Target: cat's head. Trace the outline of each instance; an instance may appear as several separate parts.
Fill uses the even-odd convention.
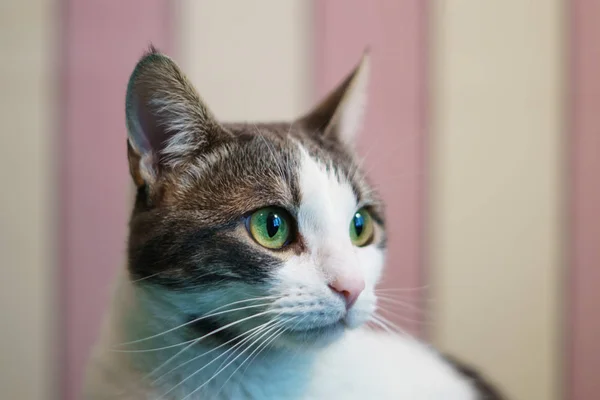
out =
[[[194,321],[181,329],[194,337],[216,331],[210,338],[231,340],[245,332],[280,334],[275,343],[286,345],[311,342],[322,343],[340,335],[345,329],[360,326],[370,319],[376,304],[375,287],[382,271],[386,243],[381,202],[366,180],[353,152],[355,136],[360,127],[366,95],[368,60],[367,54],[352,73],[310,113],[290,123],[221,123],[214,117],[185,76],[171,59],[153,50],[141,58],[130,79],[126,103],[130,171],[138,188],[136,203],[130,223],[129,254],[129,277],[146,300],[160,305],[157,317],[174,325]]]

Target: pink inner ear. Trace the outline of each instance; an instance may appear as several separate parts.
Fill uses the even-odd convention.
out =
[[[350,145],[354,144],[358,131],[362,128],[367,100],[369,75],[370,71],[370,60],[368,54],[365,54],[356,72],[340,106],[338,123],[338,134],[342,141]]]
[[[306,115],[298,120],[299,124],[303,125],[308,131],[313,132],[317,135],[331,135],[350,145],[354,143],[355,136],[362,123],[364,107],[366,103],[366,93],[369,71],[369,55],[365,53],[359,64],[337,87],[332,90]]]
[[[150,153],[157,155],[161,153],[170,138],[180,132],[175,129],[169,129],[176,117],[172,110],[164,110],[151,103],[155,100],[171,104],[173,109],[179,110],[185,116],[193,119],[195,108],[202,105],[193,103],[197,99],[197,95],[192,87],[188,85],[175,63],[167,57],[152,50],[139,61],[132,74],[129,82],[126,101],[126,114],[129,136],[133,142],[134,148],[139,152],[141,157]],[[158,162],[157,158],[146,161]],[[181,114],[176,116],[182,118]]]

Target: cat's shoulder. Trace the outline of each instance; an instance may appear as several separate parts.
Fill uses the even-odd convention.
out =
[[[339,341],[321,352],[315,365],[310,399],[335,398],[341,395],[346,399],[365,399],[369,398],[388,399],[409,398],[413,400],[440,398],[451,400],[474,400],[478,398],[477,392],[469,379],[457,370],[442,356],[431,347],[410,337],[360,329],[349,332]]]

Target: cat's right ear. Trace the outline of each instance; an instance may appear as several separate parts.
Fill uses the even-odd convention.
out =
[[[369,50],[366,49],[360,61],[353,71],[313,109],[306,115],[294,122],[303,127],[311,134],[321,138],[328,137],[342,142],[352,147],[356,140],[356,136],[362,125],[367,98],[370,61]]]
[[[130,78],[127,89],[126,102],[126,119],[128,134],[128,155],[131,174],[137,186],[152,185],[159,175],[183,164],[194,156],[224,139],[227,135],[205,105],[192,85],[174,62],[168,57],[151,48],[139,61]]]

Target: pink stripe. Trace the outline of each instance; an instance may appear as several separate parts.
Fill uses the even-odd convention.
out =
[[[425,84],[426,76],[425,59],[426,1],[420,0],[401,1],[385,0],[329,0],[315,2],[316,22],[316,81],[319,96],[323,95],[340,81],[358,61],[367,45],[371,48],[372,60],[371,83],[365,128],[359,142],[359,151],[367,157],[366,165],[387,204],[388,250],[388,262],[384,286],[409,288],[421,285],[423,278],[423,218],[426,133],[424,123]],[[421,330],[417,323],[409,322],[424,316],[400,308],[396,308],[405,318],[390,316],[396,323],[414,333]],[[404,294],[417,296],[412,300],[419,300],[419,291]]]
[[[64,63],[62,72],[64,97],[62,123],[64,138],[62,143],[61,196],[62,227],[61,238],[61,258],[64,269],[65,354],[64,387],[66,399],[78,399],[85,363],[91,345],[96,338],[109,293],[109,286],[116,270],[124,265],[127,216],[130,206],[128,198],[130,180],[126,160],[126,134],[124,120],[124,98],[127,79],[137,60],[151,42],[168,51],[172,47],[171,4],[166,0],[105,1],[101,0],[65,0],[63,5],[64,19],[62,45]]]
[[[571,249],[570,324],[570,375],[569,398],[573,400],[584,400],[600,398],[600,380],[598,375],[600,370],[600,291],[597,287],[600,283],[600,91],[600,27],[597,20],[600,15],[600,1],[571,0],[571,58],[572,62],[571,79],[572,113],[571,182]]]

